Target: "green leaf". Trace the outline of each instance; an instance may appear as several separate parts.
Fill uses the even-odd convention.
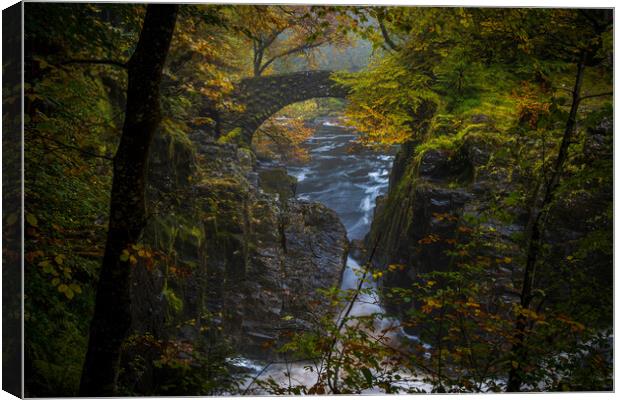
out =
[[[38,221],[36,217],[32,214],[28,213],[27,215],[26,213],[26,219],[29,224],[34,227],[38,227]]]
[[[80,286],[74,283],[73,283],[69,285],[69,286],[73,292],[78,293],[78,294],[82,292],[82,290]]]
[[[364,367],[361,370],[362,374],[363,374],[365,379],[368,386],[371,387],[373,382],[373,377],[371,372],[368,368]]]
[[[183,307],[183,303],[181,299],[175,294],[173,290],[167,287],[163,289],[162,293],[173,310],[177,313],[181,311]]]
[[[203,232],[200,228],[196,227],[192,227],[191,231],[191,235],[195,237],[199,242],[201,242],[204,236]]]

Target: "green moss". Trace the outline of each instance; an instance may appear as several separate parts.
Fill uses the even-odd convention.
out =
[[[464,121],[468,120],[477,115],[485,115],[490,117],[498,129],[503,130],[508,128],[514,124],[517,118],[517,103],[513,93],[519,86],[521,82],[516,74],[509,71],[502,67],[495,67],[491,66],[484,68],[475,68],[471,70],[471,81],[476,83],[471,90],[461,96],[452,97],[448,96],[444,110],[458,117]]]
[[[221,144],[230,143],[238,143],[242,133],[242,129],[238,127],[237,127],[218,138],[217,142]]]
[[[162,292],[163,295],[167,302],[170,307],[171,311],[176,314],[180,313],[183,308],[183,302],[170,287],[165,287]]]
[[[414,154],[415,165],[418,165],[425,153],[432,150],[447,152],[453,154],[459,151],[466,141],[472,142],[485,143],[491,145],[499,145],[505,142],[509,139],[507,135],[496,129],[494,126],[487,123],[470,123],[461,128],[456,134],[450,135],[443,134],[443,132],[439,135],[435,137],[435,132],[431,132],[432,137],[416,147]]]
[[[200,248],[205,238],[202,226],[194,220],[190,220],[187,216],[176,214],[170,214],[168,215],[161,215],[153,216],[149,222],[145,235],[152,241],[151,245],[170,254],[176,253],[175,248],[182,244],[198,249]]]
[[[260,186],[265,192],[270,193],[278,194],[280,199],[285,202],[294,195],[293,188],[297,180],[293,177],[287,174],[286,170],[283,168],[279,168],[259,172]]]

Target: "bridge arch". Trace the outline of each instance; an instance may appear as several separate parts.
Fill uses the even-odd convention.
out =
[[[225,135],[238,129],[238,142],[249,145],[251,143],[253,134],[268,118],[287,105],[315,98],[333,97],[338,98],[346,98],[347,90],[333,81],[330,77],[333,71],[305,71],[287,74],[266,76],[243,79],[232,93],[234,103],[242,106],[243,111],[225,113],[220,118],[220,133]]]

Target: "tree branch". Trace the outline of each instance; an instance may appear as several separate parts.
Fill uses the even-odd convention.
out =
[[[582,96],[579,98],[579,102],[583,101],[582,100],[591,98],[607,96],[612,96],[613,94],[613,92],[604,92],[606,93],[601,93],[590,95]]]
[[[260,71],[261,73],[271,64],[277,59],[296,53],[315,48],[319,47],[328,41],[318,41],[314,43],[306,43],[302,45],[294,47],[288,50],[282,52],[274,56],[269,59],[261,66]]]
[[[67,60],[60,63],[60,65],[83,64],[109,65],[119,67],[127,70],[127,64],[116,60],[104,59],[70,59],[72,60]]]
[[[377,16],[377,20],[384,40],[388,46],[388,47],[394,51],[398,51],[400,49],[398,45],[392,40],[386,27],[381,16]]]
[[[112,157],[105,155],[93,153],[78,147],[67,144],[61,141],[39,133],[32,132],[30,133],[38,137],[42,140],[50,141],[63,148],[76,151],[86,156],[97,158],[101,158],[109,161],[113,161]]]
[[[270,46],[276,40],[278,36],[284,32],[287,28],[288,27],[284,27],[280,28],[277,28],[272,31],[270,36],[267,37],[264,42],[265,44],[265,48]]]

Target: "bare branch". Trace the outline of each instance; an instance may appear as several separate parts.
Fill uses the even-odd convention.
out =
[[[312,43],[306,43],[292,48],[284,51],[273,56],[269,59],[261,66],[260,71],[261,73],[271,64],[277,59],[293,54],[319,47],[328,42],[325,40],[323,41],[319,41]]]
[[[583,101],[582,100],[591,98],[607,96],[613,96],[613,92],[603,92],[605,93],[601,93],[595,94],[582,96],[579,98],[579,102]]]
[[[60,63],[60,65],[83,64],[108,65],[115,66],[120,68],[127,69],[127,64],[116,60],[104,59],[70,59],[72,60],[67,60]]]
[[[78,147],[67,144],[61,141],[39,133],[31,132],[29,133],[38,137],[42,140],[51,142],[55,143],[59,147],[71,150],[77,151],[85,156],[104,159],[109,161],[113,161],[112,157],[106,155],[96,154]]]

